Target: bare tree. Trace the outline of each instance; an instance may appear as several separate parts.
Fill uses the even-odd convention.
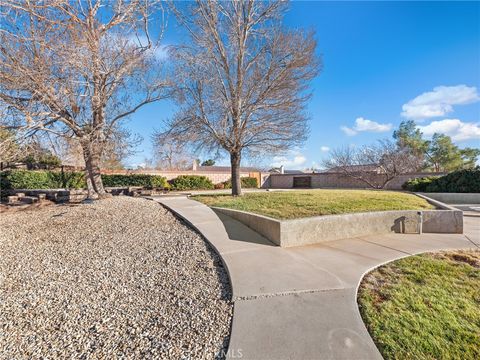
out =
[[[25,130],[30,135],[39,131],[47,131],[59,136],[76,139],[82,148],[90,199],[106,195],[100,173],[100,164],[105,147],[117,123],[143,106],[165,97],[165,82],[160,81],[161,69],[157,64],[158,40],[153,42],[150,27],[155,26],[161,12],[160,3],[153,0],[114,1],[102,0],[77,1],[65,0],[34,1],[30,0],[0,0],[0,105],[8,110],[9,127]],[[161,30],[152,31],[158,39],[161,35]]]
[[[192,150],[188,143],[188,141],[184,134],[172,134],[168,132],[162,132],[156,131],[152,137],[152,139],[154,150],[154,158],[156,161],[156,165],[161,169],[174,170],[178,169],[183,170],[187,169],[192,165],[195,158]]]
[[[319,73],[320,61],[315,53],[316,43],[313,33],[295,29],[289,30],[282,26],[282,18],[287,6],[283,1],[198,1],[194,3],[181,3],[174,10],[180,23],[189,31],[191,40],[187,45],[174,47],[171,53],[176,61],[179,111],[167,124],[168,131],[172,134],[186,135],[189,141],[206,152],[221,149],[229,153],[232,173],[232,195],[241,195],[240,168],[242,156],[256,153],[283,152],[289,148],[300,144],[305,140],[308,132],[308,117],[305,112],[306,101],[311,97],[308,88],[309,82]]]
[[[124,168],[123,160],[127,157],[136,154],[136,147],[143,141],[142,137],[117,124],[111,130],[111,132],[104,144],[102,154],[100,161],[100,169],[106,169],[115,170]],[[61,158],[63,164],[78,167],[85,167],[85,163],[81,143],[75,138],[69,138],[58,137],[50,139],[50,148],[54,154]]]
[[[402,174],[418,171],[423,166],[423,159],[414,153],[410,148],[396,146],[398,145],[389,140],[381,140],[376,144],[371,146],[355,147],[344,147],[331,150],[329,159],[323,162],[323,166],[331,172],[337,172],[343,174],[348,177],[358,180],[373,188],[383,189],[395,178]]]

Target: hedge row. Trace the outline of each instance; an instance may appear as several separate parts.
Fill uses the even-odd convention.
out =
[[[83,172],[67,172],[43,171],[13,170],[15,171],[6,171],[0,173],[0,189],[54,189],[58,188],[79,189],[86,187],[85,177]],[[163,188],[169,186],[165,178],[160,176],[139,174],[132,174],[130,175],[102,175],[103,184],[107,187],[138,186],[149,188]]]
[[[169,187],[165,177],[160,176],[156,175],[136,174],[131,174],[129,175],[102,175],[102,179],[104,186],[109,187],[137,186],[148,188],[164,188]]]
[[[0,189],[45,189],[68,188],[73,188],[77,189],[86,187],[84,173],[80,172],[33,171],[23,170],[8,171],[0,172]],[[133,174],[127,175],[102,175],[103,185],[109,187],[137,186],[148,188],[169,188],[176,190],[213,189],[214,186],[210,179],[204,176],[182,175],[168,182],[164,177],[156,175]]]
[[[18,170],[8,171],[0,172],[0,189],[6,190],[9,189],[50,189],[65,188],[80,189],[85,187],[84,173],[78,172],[70,172],[40,171]]]
[[[480,193],[480,167],[475,167],[477,168],[456,171],[441,177],[428,177],[410,180],[403,184],[403,188],[410,191],[427,192],[468,193]]]

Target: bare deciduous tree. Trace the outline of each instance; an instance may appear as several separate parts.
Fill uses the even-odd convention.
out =
[[[321,60],[315,55],[316,43],[313,33],[294,29],[288,30],[282,24],[282,18],[287,6],[283,1],[198,1],[193,4],[182,3],[174,9],[178,19],[190,33],[191,43],[175,47],[171,52],[176,61],[176,80],[180,110],[173,119],[168,122],[168,130],[171,134],[187,136],[191,143],[208,152],[222,149],[229,153],[232,172],[232,195],[241,195],[240,170],[241,156],[257,153],[282,152],[303,142],[308,132],[307,117],[305,110],[306,103],[310,96],[308,89],[309,82],[318,74]]]
[[[8,109],[9,126],[24,129],[30,134],[40,131],[47,131],[59,136],[75,138],[81,146],[85,165],[89,197],[96,198],[105,194],[100,174],[100,164],[104,150],[113,129],[118,121],[130,115],[146,104],[159,100],[165,96],[165,83],[159,80],[160,66],[151,71],[158,59],[155,49],[159,46],[158,41],[153,41],[149,28],[159,24],[152,24],[152,15],[161,10],[159,2],[154,0],[111,1],[105,0],[74,1],[64,0],[35,1],[31,0],[0,0],[0,106]],[[161,36],[158,29],[154,31],[156,39]]]
[[[154,150],[154,157],[157,167],[161,169],[174,170],[184,170],[189,168],[193,163],[194,157],[193,152],[188,143],[188,141],[184,134],[171,134],[168,132],[155,132],[152,139]]]
[[[115,170],[124,168],[123,160],[129,156],[136,153],[135,148],[143,141],[142,137],[117,124],[111,130],[104,144],[102,154],[100,161],[100,168],[103,169]],[[63,164],[78,167],[84,167],[85,163],[81,143],[75,138],[66,138],[58,137],[52,139],[50,147],[57,156],[61,159]]]
[[[371,146],[338,148],[331,150],[329,159],[323,162],[323,166],[330,171],[338,172],[343,174],[348,177],[358,180],[373,188],[383,189],[396,177],[403,174],[417,171],[422,168],[423,162],[422,158],[415,154],[410,148],[396,146],[398,145],[389,140],[381,140],[376,144]]]

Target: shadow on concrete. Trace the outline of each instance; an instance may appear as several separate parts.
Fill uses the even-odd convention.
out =
[[[392,231],[396,233],[405,233],[405,224],[406,218],[407,217],[403,216],[402,217],[395,219],[394,224],[391,228]]]
[[[276,246],[276,245],[247,226],[240,222],[222,213],[218,212],[213,209],[213,210],[223,224],[230,240],[247,242],[257,244],[269,246]]]

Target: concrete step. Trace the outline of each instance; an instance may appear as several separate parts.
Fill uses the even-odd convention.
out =
[[[18,200],[19,199],[18,196],[7,196],[7,203],[10,204],[16,203]]]
[[[38,197],[29,196],[26,196],[19,198],[19,201],[26,204],[32,204],[39,201]]]

